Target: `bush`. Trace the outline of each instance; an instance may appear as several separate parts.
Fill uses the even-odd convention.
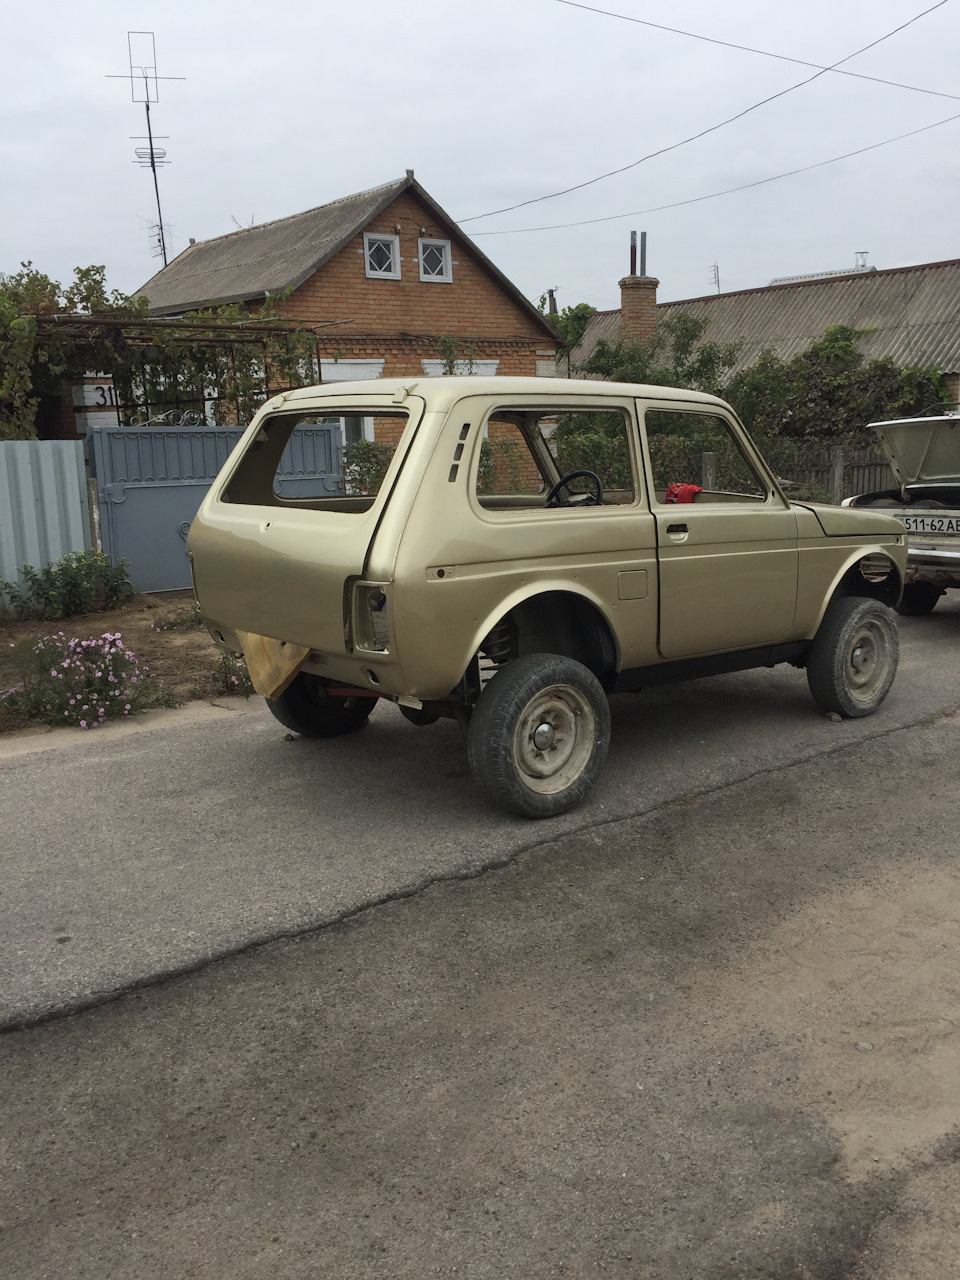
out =
[[[248,698],[255,693],[244,658],[238,659],[226,653],[220,653],[214,674],[215,694],[237,694]]]
[[[0,696],[3,707],[14,714],[56,725],[76,726],[85,729],[98,728],[106,719],[123,718],[154,707],[172,705],[172,700],[123,642],[120,633],[107,633],[95,640],[69,639],[62,632],[45,638],[19,656],[22,682]]]
[[[21,618],[34,617],[57,620],[91,612],[95,609],[114,609],[134,593],[127,579],[127,562],[121,559],[115,567],[102,552],[84,551],[71,553],[59,560],[50,562],[38,570],[28,563],[21,567],[22,585],[0,578],[0,593],[6,596],[10,608]]]

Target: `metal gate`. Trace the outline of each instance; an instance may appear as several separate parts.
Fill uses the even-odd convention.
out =
[[[114,564],[122,558],[128,562],[130,582],[138,592],[150,592],[190,588],[191,579],[185,544],[188,530],[201,502],[244,430],[239,427],[93,427],[93,467],[97,480],[103,549]],[[281,497],[295,498],[339,491],[342,430],[339,419],[320,424],[298,427],[286,448],[277,475],[276,488]]]

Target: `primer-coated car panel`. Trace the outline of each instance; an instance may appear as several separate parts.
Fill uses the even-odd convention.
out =
[[[242,633],[305,649],[306,656],[269,695],[282,722],[323,737],[361,727],[373,696],[393,698],[419,724],[444,713],[483,727],[484,744],[470,747],[474,772],[498,800],[519,812],[553,813],[579,799],[602,755],[585,747],[606,723],[595,691],[785,660],[804,665],[830,603],[844,596],[896,604],[907,551],[901,524],[884,514],[789,503],[728,406],[714,397],[686,390],[570,380],[456,377],[344,384],[302,389],[265,404],[201,506],[187,540],[201,612],[219,644],[239,652]],[[343,490],[338,496],[285,500],[272,491],[272,478],[290,431],[319,417],[365,423],[366,441],[346,446]],[[849,611],[832,629],[865,637],[851,660],[890,649],[889,625]],[[523,761],[520,799],[498,794],[513,766],[494,759],[499,734],[510,760]],[[892,670],[851,704],[855,715],[892,678]],[[542,672],[568,671],[569,683],[540,687]],[[384,474],[385,441],[399,440]],[[676,487],[693,501],[671,502]]]

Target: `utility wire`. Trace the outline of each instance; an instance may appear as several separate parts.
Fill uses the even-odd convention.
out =
[[[838,70],[838,63],[831,67],[784,55],[675,28],[651,21],[594,7],[574,0],[555,0],[555,2],[596,14],[606,16],[731,49],[821,70],[835,70],[836,74],[868,81],[919,93],[959,100],[960,96],[922,87],[906,84],[847,70]]]
[[[827,67],[822,68],[809,77],[750,106],[732,116],[680,141],[673,143],[624,166],[556,192],[524,201],[479,215],[475,215],[459,220],[461,224],[497,215],[568,194],[630,170],[647,161],[680,148],[712,133],[764,106],[814,81],[830,71],[885,41],[928,14],[948,3],[948,0],[938,0],[938,2],[887,33]]]
[[[471,237],[539,232],[596,224],[668,210],[716,198],[746,190],[833,164],[900,141],[960,119],[960,113],[911,131],[827,160],[819,162],[721,191],[645,209],[584,220],[546,226],[487,231],[471,232]]]

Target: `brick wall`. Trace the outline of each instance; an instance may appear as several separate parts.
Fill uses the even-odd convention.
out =
[[[536,376],[538,358],[552,345],[548,336],[481,265],[468,244],[452,235],[448,227],[438,224],[413,192],[405,192],[365,229],[370,232],[400,235],[401,279],[373,279],[366,277],[363,235],[359,234],[317,273],[301,285],[281,307],[282,312],[313,324],[342,320],[351,322],[318,330],[318,355],[322,358],[384,358],[383,377],[423,375],[421,360],[441,358],[438,341],[445,336],[457,340],[460,358],[499,359],[498,374]],[[451,239],[452,282],[421,281],[417,262],[419,238]]]

